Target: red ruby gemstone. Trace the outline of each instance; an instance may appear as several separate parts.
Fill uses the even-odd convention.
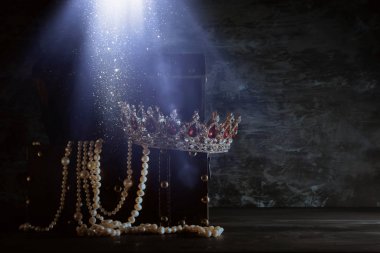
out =
[[[238,132],[238,126],[235,126],[232,132],[232,136],[231,134],[232,138],[236,137],[236,136]]]
[[[198,132],[197,134],[197,129],[195,124],[193,124],[188,130],[188,134],[190,137],[194,137],[197,136]]]
[[[227,138],[229,138],[230,134],[230,127],[226,127],[224,133],[223,137],[226,139]]]
[[[211,138],[216,138],[217,133],[216,128],[216,126],[214,125],[209,129],[208,133],[208,137]]]
[[[179,126],[174,122],[169,122],[169,124],[167,126],[167,131],[170,135],[174,135],[178,133],[179,129]]]

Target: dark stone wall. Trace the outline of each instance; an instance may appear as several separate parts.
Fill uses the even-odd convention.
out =
[[[203,31],[207,64],[206,106],[208,113],[216,109],[223,114],[229,110],[243,115],[240,131],[228,154],[213,156],[210,194],[212,206],[248,206],[268,207],[277,206],[303,207],[344,206],[380,206],[380,71],[380,28],[379,3],[375,1],[298,1],[194,0],[188,2],[200,27],[192,32]],[[25,147],[31,140],[47,138],[36,93],[30,77],[35,61],[24,56],[45,24],[46,19],[59,1],[18,1],[2,5],[0,29],[1,64],[0,77],[0,142],[1,146],[0,183],[0,202],[10,208],[21,208],[24,202],[25,160]],[[179,23],[174,28],[183,31],[184,37],[171,39],[170,44],[182,43],[194,35]]]
[[[221,59],[210,60],[207,86],[208,110],[240,112],[243,118],[240,133],[229,154],[215,157],[212,164],[211,203],[216,206],[241,206],[250,205],[263,207],[282,206],[305,207],[342,206],[380,206],[380,200],[380,88],[380,30],[379,2],[373,1],[223,1],[219,4],[208,0],[204,5],[203,25]]]

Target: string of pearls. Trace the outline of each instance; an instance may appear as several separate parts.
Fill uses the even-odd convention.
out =
[[[127,164],[127,176],[125,180],[123,182],[123,189],[120,193],[120,200],[119,200],[117,205],[116,206],[112,211],[108,211],[102,207],[101,203],[99,201],[100,208],[100,212],[105,215],[110,216],[114,215],[119,212],[122,206],[123,206],[126,199],[127,198],[129,189],[132,187],[132,176],[133,172],[132,167],[132,142],[130,139],[128,142]]]
[[[74,217],[78,224],[76,231],[79,236],[119,236],[125,233],[139,233],[166,234],[183,232],[192,233],[205,237],[218,237],[225,231],[222,227],[190,225],[165,227],[154,224],[141,224],[137,226],[132,226],[135,222],[142,208],[143,197],[145,193],[149,164],[150,149],[144,145],[141,158],[142,166],[134,207],[129,216],[126,222],[104,218],[100,213],[110,216],[115,215],[122,207],[128,195],[128,191],[132,185],[132,142],[128,141],[127,172],[127,176],[123,183],[124,187],[119,201],[115,208],[111,211],[107,211],[101,206],[99,197],[101,184],[100,167],[100,155],[102,151],[102,145],[103,141],[100,139],[95,142],[93,141],[79,141],[77,146],[76,175],[76,207]],[[66,194],[66,187],[68,171],[68,166],[70,162],[69,158],[72,142],[69,142],[65,150],[65,155],[62,159],[63,170],[62,189],[60,204],[55,217],[48,227],[44,228],[33,226],[28,223],[21,225],[20,229],[24,230],[47,231],[51,230],[56,224],[64,206],[64,202]],[[86,205],[89,213],[88,226],[83,221],[83,215],[80,209],[83,205],[82,193],[81,189],[83,185]]]
[[[69,141],[65,149],[65,153],[63,158],[61,159],[61,163],[63,167],[62,174],[62,181],[61,188],[60,203],[52,221],[50,222],[48,226],[44,227],[32,225],[29,223],[25,223],[21,225],[20,225],[19,229],[25,231],[33,230],[38,232],[43,231],[49,231],[53,229],[57,223],[60,217],[64,207],[65,200],[67,188],[68,168],[70,161],[69,157],[71,153],[71,149],[72,143],[73,142]]]
[[[147,147],[143,147],[142,166],[139,188],[135,202],[134,209],[132,210],[127,222],[123,223],[119,221],[105,220],[97,211],[100,207],[99,203],[100,201],[99,195],[100,191],[100,179],[101,181],[100,172],[100,154],[102,146],[102,141],[98,140],[95,144],[94,152],[92,152],[93,142],[90,142],[90,145],[88,155],[88,165],[87,167],[90,171],[90,176],[93,193],[93,204],[89,203],[89,197],[87,197],[87,204],[90,214],[89,223],[92,225],[88,228],[85,224],[78,224],[77,231],[78,235],[86,235],[93,236],[97,235],[102,236],[118,236],[123,232],[127,232],[128,228],[135,222],[135,218],[139,216],[139,212],[142,208],[141,204],[143,200],[144,192],[146,188],[145,182],[147,181],[149,155],[150,151]],[[125,188],[128,189],[132,186],[131,173],[128,173],[129,178],[124,181]],[[128,156],[128,165],[130,171],[131,169],[131,150],[132,142],[129,146],[130,153]],[[84,180],[84,187],[86,192],[86,196],[90,196],[88,186],[86,186],[86,180]],[[100,224],[96,224],[96,218],[100,219]],[[116,206],[119,210],[122,207]],[[77,198],[77,203],[81,201]],[[122,196],[122,201],[125,201]],[[77,215],[80,217],[83,215]]]

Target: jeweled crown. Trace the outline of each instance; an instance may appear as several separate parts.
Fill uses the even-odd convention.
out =
[[[129,137],[135,143],[139,145],[155,148],[179,150],[193,152],[220,153],[227,152],[230,148],[230,146],[238,132],[238,126],[241,120],[240,116],[234,117],[233,113],[228,113],[224,122],[219,123],[219,113],[213,112],[210,119],[207,123],[200,122],[200,118],[198,112],[194,112],[191,122],[186,122],[182,123],[178,116],[177,111],[173,110],[169,115],[164,115],[158,107],[153,108],[149,107],[145,110],[144,106],[140,105],[136,107],[125,102],[119,102],[121,109],[124,130]]]

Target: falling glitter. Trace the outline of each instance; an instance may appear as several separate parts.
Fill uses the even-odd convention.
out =
[[[138,92],[144,89],[144,80],[155,78],[162,89],[169,89],[170,85],[169,81],[161,80],[165,75],[165,66],[161,66],[161,55],[181,47],[181,43],[192,44],[192,40],[183,42],[183,38],[193,38],[192,24],[190,19],[183,19],[183,13],[188,13],[183,1],[162,0],[158,1],[150,0],[69,0],[63,16],[58,23],[64,30],[52,26],[54,34],[41,39],[43,48],[56,52],[67,52],[63,50],[57,50],[58,46],[56,42],[59,36],[76,39],[78,46],[73,50],[68,51],[78,63],[75,70],[77,79],[74,94],[75,105],[72,111],[85,112],[89,114],[94,112],[96,120],[99,124],[98,129],[102,129],[105,137],[112,136],[115,128],[120,128],[117,102],[127,100],[142,100]],[[73,130],[79,124],[84,125],[84,120],[81,114],[72,124]],[[156,62],[150,62],[146,57],[153,56],[159,58]],[[70,39],[65,40],[61,39],[61,49],[65,49],[64,43]],[[56,59],[61,55],[51,53]],[[204,33],[198,35],[205,38]],[[188,29],[180,29],[184,26]],[[83,132],[87,128],[83,126]],[[66,34],[61,34],[63,30]]]

